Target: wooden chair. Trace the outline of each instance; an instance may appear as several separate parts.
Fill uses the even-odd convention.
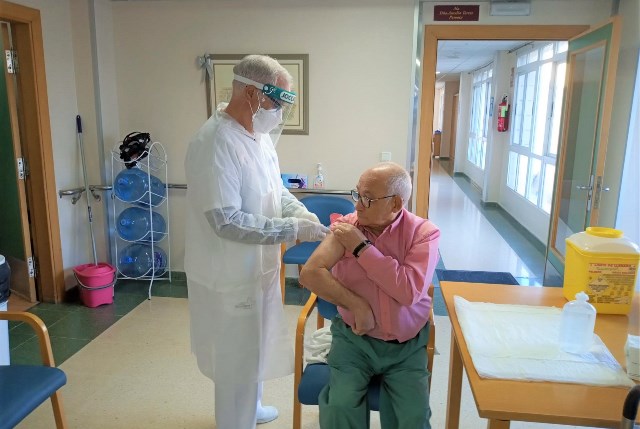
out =
[[[304,339],[306,322],[314,308],[318,308],[317,329],[321,328],[324,324],[324,319],[331,319],[337,312],[335,305],[321,299],[312,293],[300,313],[297,324],[295,340],[293,408],[293,429],[301,429],[302,405],[318,405],[318,395],[322,389],[329,381],[329,368],[328,364],[316,363],[304,366]],[[429,332],[429,338],[426,350],[428,357],[427,369],[431,374],[433,366],[433,360],[435,352],[435,340],[436,330],[433,312],[432,308],[429,320],[430,327]],[[374,379],[369,386],[368,393],[368,399],[371,410],[378,410],[379,398],[379,379]],[[428,292],[433,301],[434,286],[430,285]],[[299,389],[304,379],[304,389]],[[429,382],[429,390],[431,385],[431,376]]]
[[[0,429],[9,429],[14,427],[49,397],[51,400],[57,429],[67,428],[64,414],[61,395],[58,391],[67,381],[65,372],[55,367],[50,340],[47,329],[44,323],[39,317],[27,312],[7,311],[9,312],[0,312],[0,320],[6,320],[23,322],[31,326],[38,338],[43,365],[14,365],[0,366]]]

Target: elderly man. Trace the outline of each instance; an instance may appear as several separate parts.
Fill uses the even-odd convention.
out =
[[[293,367],[292,343],[286,327],[279,284],[280,242],[321,240],[329,230],[282,186],[275,144],[296,95],[290,91],[292,77],[275,59],[266,56],[250,55],[241,60],[234,68],[233,92],[229,104],[223,103],[198,132],[190,143],[185,163],[187,182],[185,265],[188,283],[192,346],[201,372],[215,382],[215,416],[218,429],[254,429],[256,424],[271,421],[279,415],[275,407],[262,407],[262,381],[291,374]]]
[[[331,322],[332,343],[328,358],[331,371],[330,382],[320,394],[320,426],[324,429],[368,428],[367,386],[374,375],[381,375],[380,416],[383,429],[416,429],[430,428],[430,417],[426,345],[428,341],[428,322],[432,303],[427,291],[438,259],[437,247],[440,233],[435,225],[410,213],[403,206],[412,194],[409,174],[399,164],[382,163],[364,172],[352,194],[357,212],[340,218],[332,227],[332,234],[328,235],[304,266],[300,279],[301,283],[322,298],[337,305],[340,314]]]

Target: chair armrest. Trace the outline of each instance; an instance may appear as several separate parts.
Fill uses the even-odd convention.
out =
[[[428,369],[430,373],[432,373],[433,365],[433,359],[435,355],[436,329],[433,310],[432,308],[429,320],[429,335],[427,347],[427,353],[429,357],[428,362]],[[430,377],[429,382],[432,381]]]
[[[428,361],[428,371],[432,374],[433,364],[433,359],[435,355],[435,348],[436,330],[433,307],[434,287],[432,283],[429,288],[428,293],[432,300],[432,306],[430,311],[429,322],[429,335],[427,347]],[[432,376],[429,379],[429,387],[431,384]]]
[[[432,350],[435,351],[435,323],[433,310],[431,310],[431,312],[429,320],[430,329],[433,330],[433,333],[430,333],[429,337],[428,346],[428,350]]]
[[[294,362],[294,392],[296,392],[300,382],[302,374],[302,370],[304,365],[304,339],[306,322],[317,304],[317,295],[312,292],[309,298],[303,307],[298,318],[295,337]]]
[[[31,313],[15,311],[0,311],[0,320],[6,320],[23,322],[28,324],[35,332],[38,338],[41,357],[44,365],[51,367],[55,367],[54,359],[47,327],[39,317]]]

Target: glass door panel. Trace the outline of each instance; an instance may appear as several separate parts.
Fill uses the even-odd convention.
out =
[[[603,174],[607,140],[606,130],[609,122],[619,41],[619,24],[615,18],[610,22],[583,34],[569,41],[567,62],[566,91],[563,109],[554,195],[551,210],[551,217],[544,282],[549,285],[562,284],[566,248],[565,239],[574,233],[583,231],[597,222],[597,190],[594,186],[597,177]]]

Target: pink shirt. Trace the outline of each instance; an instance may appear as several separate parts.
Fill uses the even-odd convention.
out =
[[[357,226],[374,245],[361,252],[357,259],[347,250],[342,258],[332,269],[332,274],[342,285],[368,301],[372,309],[376,323],[375,328],[367,335],[384,340],[396,340],[403,342],[415,337],[428,321],[432,304],[428,291],[438,259],[438,241],[441,233],[434,224],[403,209],[398,218],[381,233],[377,238],[358,224],[356,212],[336,220]],[[339,306],[338,310],[346,324],[353,326],[355,321],[353,313]]]

